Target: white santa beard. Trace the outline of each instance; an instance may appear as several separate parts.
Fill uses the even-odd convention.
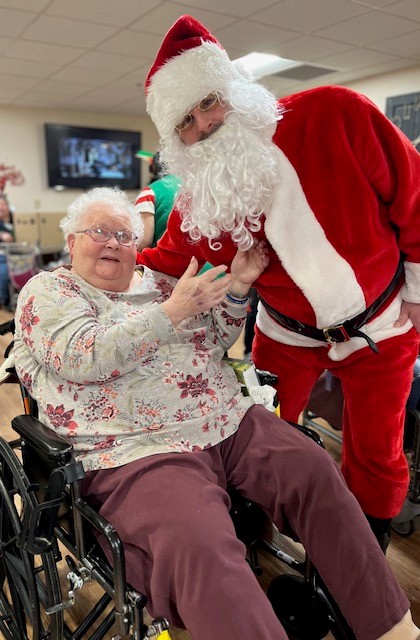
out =
[[[257,231],[261,228],[260,218],[262,213],[267,210],[271,203],[274,184],[279,180],[276,146],[271,142],[272,126],[268,129],[261,128],[253,130],[240,114],[231,112],[227,116],[224,124],[205,140],[190,146],[186,146],[174,138],[161,152],[170,173],[176,174],[181,180],[181,186],[176,205],[181,214],[182,220],[181,228],[195,241],[203,237],[208,238],[210,246],[214,249],[220,248],[221,244],[215,241],[222,232],[229,232],[236,245],[244,251],[254,244],[251,232]]]

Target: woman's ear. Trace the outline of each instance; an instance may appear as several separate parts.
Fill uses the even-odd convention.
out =
[[[75,239],[75,234],[71,233],[67,236],[67,244],[69,248],[70,256],[72,259],[73,250]]]

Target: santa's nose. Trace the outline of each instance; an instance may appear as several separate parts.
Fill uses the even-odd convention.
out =
[[[216,116],[215,112],[211,110],[207,111],[202,111],[197,107],[192,113],[197,129],[199,133],[203,132],[203,133],[211,131],[216,123]]]

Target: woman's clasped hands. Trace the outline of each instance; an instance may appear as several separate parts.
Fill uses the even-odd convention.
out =
[[[227,273],[228,266],[221,265],[208,270],[201,274],[197,275],[198,267],[198,260],[193,256],[185,272],[174,287],[171,297],[161,305],[174,326],[178,325],[181,321],[198,313],[206,311],[219,304],[232,287],[243,296],[247,295],[252,284],[268,265],[268,249],[266,243],[262,241],[257,243],[247,251],[238,250],[231,264],[231,272]]]

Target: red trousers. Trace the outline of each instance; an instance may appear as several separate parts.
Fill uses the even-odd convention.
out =
[[[256,334],[253,346],[253,359],[257,366],[277,374],[279,379],[278,387],[281,415],[286,420],[297,421],[299,415],[307,405],[311,390],[322,372],[327,369],[340,379],[344,397],[342,471],[349,487],[356,497],[365,513],[378,518],[391,518],[399,513],[407,494],[409,479],[408,465],[403,450],[403,439],[405,407],[411,388],[415,360],[418,354],[418,335],[414,328],[405,334],[388,339],[378,343],[379,353],[375,353],[368,347],[359,350],[340,362],[333,362],[328,357],[328,351],[326,347],[306,348],[285,345],[274,341],[266,336],[256,327]]]
[[[300,539],[359,640],[375,640],[394,626],[409,609],[408,600],[398,585],[357,501],[348,489],[336,464],[325,450],[272,413],[258,405],[248,411],[236,433],[215,447],[196,453],[154,455],[118,468],[88,473],[83,490],[88,500],[100,506],[100,513],[113,524],[124,543],[127,574],[130,583],[149,597],[148,610],[154,616],[166,616],[174,625],[187,627],[194,640],[287,640],[287,636],[245,559],[245,546],[238,540],[229,514],[230,500],[226,488],[232,488],[259,504],[281,531],[286,520]]]

